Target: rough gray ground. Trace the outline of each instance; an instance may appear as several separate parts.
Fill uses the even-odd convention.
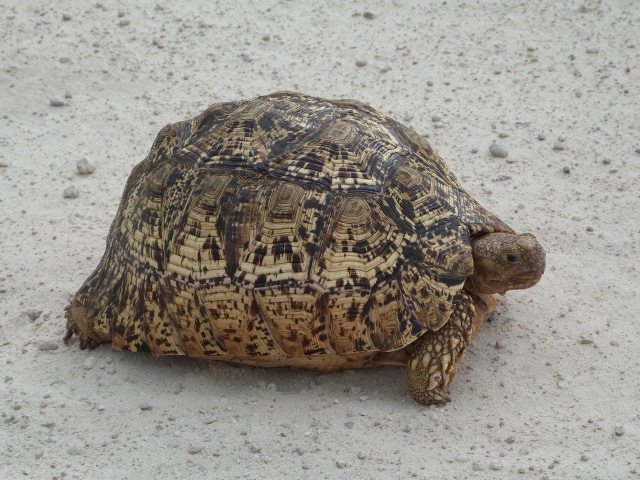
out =
[[[350,479],[637,478],[640,473],[640,325],[638,295],[640,224],[640,10],[636,1],[481,1],[330,2],[304,1],[137,2],[7,1],[0,8],[0,478],[307,478]],[[214,102],[238,99],[285,89],[333,98],[349,97],[364,101],[406,123],[429,138],[472,194],[516,229],[533,232],[547,248],[548,270],[541,283],[529,291],[509,293],[490,322],[479,331],[452,387],[452,402],[443,408],[419,406],[407,395],[403,370],[392,368],[330,374],[245,368],[219,363],[123,353],[102,347],[91,352],[63,346],[63,307],[101,257],[106,234],[130,169],[144,157],[161,126],[193,116]],[[75,164],[85,157],[97,166],[91,175],[79,175]],[[497,141],[509,156],[493,156],[488,150]]]

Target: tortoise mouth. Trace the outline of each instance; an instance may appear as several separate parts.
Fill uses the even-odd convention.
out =
[[[494,284],[490,282],[486,282],[482,280],[479,276],[472,276],[467,278],[467,280],[465,284],[465,288],[470,291],[477,294],[486,294],[490,295],[492,294],[499,293],[503,295],[506,291],[506,289],[502,289]]]
[[[497,293],[504,296],[508,290],[516,290],[527,289],[535,285],[541,280],[542,276],[541,274],[528,274],[526,275],[519,275],[513,278],[506,280],[500,280],[484,279],[479,276],[472,276],[467,279],[466,288],[474,293],[483,294],[493,294]]]
[[[537,284],[541,279],[541,275],[529,275],[525,276],[521,276],[516,278],[507,290],[512,290],[527,289]]]

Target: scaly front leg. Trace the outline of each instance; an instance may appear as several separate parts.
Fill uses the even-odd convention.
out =
[[[427,332],[408,348],[409,357],[408,366],[408,386],[410,394],[417,402],[425,404],[441,404],[449,401],[448,386],[455,376],[458,364],[464,356],[466,347],[470,344],[471,336],[481,325],[485,315],[495,308],[496,303],[492,296],[485,295],[479,296],[463,292],[449,320],[439,330]]]

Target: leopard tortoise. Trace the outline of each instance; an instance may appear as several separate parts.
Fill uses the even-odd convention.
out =
[[[195,118],[163,127],[146,158],[133,169],[111,228],[103,258],[66,308],[67,342],[75,333],[82,349],[109,342],[118,350],[149,351],[154,355],[186,355],[266,367],[291,366],[325,371],[384,365],[407,366],[409,392],[416,401],[427,404],[449,401],[448,388],[473,334],[497,304],[492,294],[531,287],[538,282],[545,268],[545,252],[532,234],[517,234],[465,192],[454,175],[429,143],[415,132],[363,103],[349,100],[331,101],[295,93],[281,92],[249,100],[215,104]]]

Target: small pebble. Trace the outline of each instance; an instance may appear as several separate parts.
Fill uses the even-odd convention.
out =
[[[616,341],[612,340],[610,343],[610,345],[615,347],[619,346],[619,343]]]
[[[516,439],[515,440],[515,436],[509,436],[508,438],[507,436],[506,443],[511,444],[513,444],[514,443]]]
[[[96,361],[94,357],[88,357],[83,363],[83,368],[86,370],[91,370],[95,365]]]
[[[566,135],[562,134],[564,135],[559,135],[558,140],[558,141],[562,142],[565,142],[567,139]]]
[[[581,344],[592,344],[594,343],[593,340],[589,339],[582,339],[578,342]]]
[[[148,411],[152,410],[152,406],[148,403],[144,402],[139,405],[140,410],[144,411]]]
[[[64,98],[61,96],[52,96],[50,100],[50,106],[60,107],[65,105]]]
[[[365,60],[363,59],[359,59],[357,60],[356,61],[356,66],[361,67],[363,67],[367,65],[369,63]]]
[[[62,16],[62,20],[65,21],[70,21],[72,18],[70,14],[66,13],[65,12]]]
[[[269,383],[266,388],[267,391],[272,392],[276,392],[277,390],[277,386],[273,383]]]
[[[490,468],[495,471],[498,471],[503,469],[503,465],[499,462],[494,460],[490,464]]]
[[[586,53],[591,54],[599,53],[598,52],[598,48],[596,47],[591,46],[586,48]]]
[[[252,443],[249,448],[251,453],[260,453],[262,448]]]
[[[607,158],[606,158],[602,160],[602,163],[605,165],[609,165],[611,163],[611,159]]]
[[[57,341],[49,338],[43,338],[45,337],[38,339],[38,346],[39,350],[44,351],[50,351],[58,349],[58,345]]]
[[[79,195],[79,189],[73,185],[72,185],[68,187],[63,191],[63,197],[66,198],[77,198]]]
[[[366,19],[371,20],[376,18],[376,15],[373,13],[369,11],[365,11],[367,12],[364,12],[363,17]]]
[[[70,58],[65,56],[59,58],[59,62],[65,64],[70,62]]]
[[[190,445],[188,449],[188,453],[193,454],[195,454],[200,453],[203,447],[200,445]]]
[[[506,347],[506,344],[502,342],[498,341],[497,340],[494,346],[496,350],[497,348],[498,350],[503,349]]]
[[[589,456],[585,454],[583,454],[580,458],[581,460],[586,462],[587,461],[589,460]]]
[[[594,228],[590,226],[587,226],[586,229],[586,231],[591,232],[595,231],[594,230]]]
[[[42,310],[30,309],[29,309],[25,312],[27,316],[31,321],[34,321],[38,319],[42,313]]]
[[[621,436],[625,433],[624,430],[623,426],[618,426],[620,427],[616,427],[615,432],[615,433],[617,436]]]
[[[247,52],[243,52],[241,55],[242,60],[248,63],[254,62],[253,61],[253,57]]]
[[[564,168],[563,166],[562,172],[566,174],[570,174],[571,170],[570,171],[570,167],[566,166]]]
[[[405,121],[411,121],[414,117],[414,115],[409,113],[403,117],[404,122]]]
[[[477,153],[479,152],[477,151],[479,151],[477,147],[472,147],[470,151],[470,153],[474,154]]]
[[[539,133],[537,137],[538,140],[542,141],[546,140],[546,135],[543,133]]]
[[[79,173],[85,175],[90,174],[94,172],[96,168],[95,164],[91,161],[85,158],[82,158],[77,162],[76,167]]]
[[[508,155],[507,149],[501,144],[497,143],[493,143],[490,147],[489,149],[492,156],[499,158],[506,158]]]
[[[509,134],[504,132],[502,132],[498,134],[499,138],[505,138],[509,137]]]
[[[471,461],[470,457],[463,455],[458,455],[455,457],[455,461],[462,463],[465,463]]]
[[[357,454],[357,458],[361,460],[365,460],[367,457],[367,455],[363,452],[362,451]]]
[[[442,121],[442,117],[439,115],[433,115],[431,118],[432,122],[438,122]]]
[[[121,19],[118,23],[118,25],[122,27],[127,26],[130,24],[130,20],[128,19]]]
[[[565,144],[564,146],[563,142],[557,141],[552,148],[553,150],[557,150],[560,151],[565,149]]]
[[[350,465],[346,462],[341,460],[337,460],[339,461],[336,461],[336,466],[341,469],[346,468]]]

